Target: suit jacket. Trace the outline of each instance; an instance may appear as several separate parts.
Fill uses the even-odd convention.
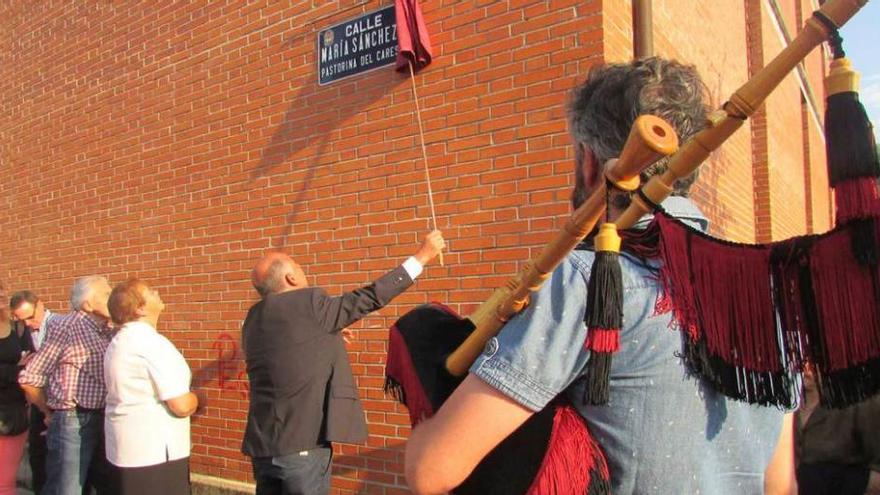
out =
[[[250,386],[250,403],[242,451],[253,457],[278,456],[315,448],[333,441],[353,443],[366,440],[367,430],[363,412],[340,331],[369,313],[381,308],[412,285],[413,281],[401,266],[367,286],[336,297],[329,296],[323,289],[310,287],[267,296],[250,309],[243,325],[242,337]]]

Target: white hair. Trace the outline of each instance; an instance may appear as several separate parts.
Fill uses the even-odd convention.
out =
[[[88,301],[91,296],[95,284],[101,282],[109,283],[105,277],[101,276],[87,276],[77,279],[73,284],[70,295],[70,302],[72,310],[75,311],[82,309],[83,304]]]
[[[267,295],[277,293],[284,288],[283,282],[287,274],[294,273],[289,259],[276,259],[269,266],[262,280],[257,281],[256,276],[256,272],[252,273],[252,279],[254,287],[262,297],[266,297]]]

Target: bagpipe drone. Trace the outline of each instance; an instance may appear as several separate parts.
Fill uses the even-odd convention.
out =
[[[670,127],[652,116],[637,119],[621,157],[606,170],[606,187],[600,187],[576,210],[556,238],[514,278],[498,290],[467,319],[439,303],[420,306],[401,317],[390,330],[385,389],[408,407],[413,425],[436,412],[460,382],[485,345],[523,306],[554,269],[595,227],[604,213],[610,189],[636,190],[639,171],[663,155],[674,152],[665,171],[640,188],[629,208],[613,223],[603,223],[595,240],[596,260],[589,285],[586,347],[593,351],[587,364],[588,402],[598,405],[609,401],[608,370],[619,343],[622,293],[617,255],[621,248],[644,258],[660,259],[664,301],[681,330],[684,359],[690,370],[729,397],[755,404],[791,407],[797,400],[797,375],[808,361],[815,365],[823,405],[844,408],[880,391],[880,272],[877,254],[880,232],[877,180],[880,170],[872,130],[857,95],[858,79],[843,56],[838,31],[868,0],[829,0],[810,18],[796,38],[710,117],[709,125],[675,152],[677,141]],[[837,226],[830,232],[759,245],[747,245],[716,239],[696,231],[665,214],[660,207],[676,180],[689,175],[751,116],[783,78],[815,47],[830,38],[835,56],[828,79],[825,130],[830,182],[835,192]],[[527,421],[483,460],[455,493],[581,493],[596,494],[610,492],[608,469],[600,447],[591,437],[586,423],[572,406],[559,399]],[[647,213],[654,213],[654,221],[643,231],[626,230]]]

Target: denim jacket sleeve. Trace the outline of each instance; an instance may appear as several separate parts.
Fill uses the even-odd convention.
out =
[[[497,336],[488,342],[484,351],[471,368],[471,372],[491,386],[531,410],[538,411],[542,409],[577,378],[587,361],[589,353],[584,347],[586,330],[584,322],[588,279],[592,253],[570,256],[559,265],[542,287],[532,296],[528,307],[509,321]]]

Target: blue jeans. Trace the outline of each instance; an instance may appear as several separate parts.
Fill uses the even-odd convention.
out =
[[[89,491],[88,485],[92,485],[99,495],[109,494],[111,485],[110,478],[112,472],[104,452],[103,411],[95,410],[72,409],[55,411],[52,415],[47,434],[48,453],[46,467],[46,484],[43,493],[47,495],[80,495]]]
[[[325,495],[329,493],[331,473],[332,448],[327,447],[309,450],[281,456],[252,458],[252,462],[256,484],[256,495]]]

